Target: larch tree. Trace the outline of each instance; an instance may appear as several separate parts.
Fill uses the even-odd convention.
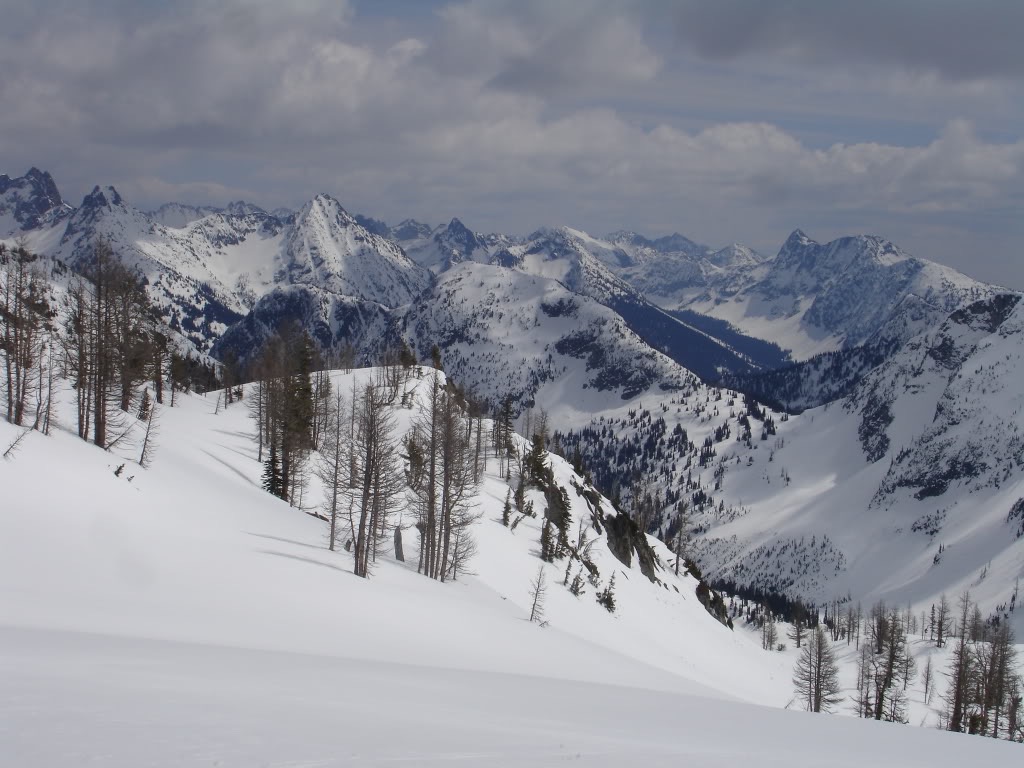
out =
[[[937,647],[943,647],[946,637],[949,633],[951,617],[951,608],[948,600],[944,592],[940,598],[939,605],[934,615],[934,623],[935,641]]]
[[[948,674],[949,683],[946,694],[946,701],[948,709],[947,729],[951,731],[964,731],[966,713],[974,659],[971,647],[968,642],[968,630],[972,604],[969,592],[964,592],[960,599],[960,617],[957,640],[953,653]]]
[[[257,438],[262,456],[264,447],[268,448],[264,476],[264,488],[294,505],[300,498],[305,476],[303,469],[309,453],[313,446],[314,401],[312,375],[318,358],[312,340],[297,328],[287,328],[284,335],[276,334],[269,338],[251,370],[257,382],[250,412],[257,421]]]
[[[329,541],[329,550],[335,550],[338,533],[338,522],[342,507],[345,483],[348,477],[348,458],[347,451],[350,446],[345,439],[347,432],[348,418],[348,405],[343,393],[338,389],[329,402],[322,426],[323,432],[320,451],[315,470],[317,476],[323,485],[324,495],[322,510],[330,522]]]
[[[872,642],[873,654],[872,663],[874,719],[896,722],[906,722],[906,682],[914,672],[914,665],[909,656],[903,619],[897,609],[887,610],[883,603],[879,603],[872,610]]]
[[[804,639],[807,634],[807,612],[804,606],[800,601],[795,601],[792,607],[791,614],[791,628],[788,636],[794,643],[796,648],[800,649]]]
[[[830,712],[842,699],[838,675],[838,666],[828,635],[820,624],[808,633],[807,642],[804,644],[793,673],[793,682],[797,696],[806,710],[812,712]]]
[[[350,523],[355,533],[354,550],[354,572],[359,576],[368,577],[379,548],[387,539],[393,528],[393,518],[403,506],[405,482],[398,442],[395,432],[395,418],[386,404],[384,396],[373,383],[366,383],[354,406],[357,427],[352,449],[357,470],[355,483],[348,489],[354,503],[349,507],[355,511]]]
[[[47,296],[47,281],[33,254],[20,244],[9,250],[0,244],[0,350],[3,362],[3,384],[6,397],[6,419],[17,426],[23,426],[31,402],[35,399],[38,413],[45,399],[44,381],[46,374],[50,311]],[[35,426],[39,429],[40,421],[37,417]]]
[[[73,378],[77,392],[78,430],[80,437],[91,440],[98,446],[107,448],[123,436],[112,436],[111,428],[121,424],[120,414],[131,410],[136,389],[151,373],[155,327],[147,294],[141,277],[123,264],[106,241],[100,240],[94,246],[88,262],[83,267],[84,280],[73,281],[69,291],[70,309],[65,326],[65,368]]]
[[[419,570],[432,578],[444,581],[455,576],[468,560],[467,554],[475,549],[469,525],[479,516],[472,509],[470,501],[476,486],[474,467],[474,451],[468,426],[469,420],[453,392],[442,382],[438,373],[433,372],[428,383],[429,391],[414,422],[413,439],[418,443],[414,451],[418,464],[415,472],[410,474],[410,485],[415,498],[421,547]]]
[[[544,612],[546,593],[547,588],[546,583],[545,567],[539,566],[535,576],[531,583],[531,589],[530,593],[531,607],[530,622],[544,623]]]

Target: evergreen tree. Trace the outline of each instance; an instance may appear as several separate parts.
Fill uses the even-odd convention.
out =
[[[550,521],[545,517],[541,530],[541,559],[546,562],[552,562],[554,559],[554,551],[555,545],[554,538],[551,531],[552,526]]]
[[[508,489],[502,512],[502,524],[506,527],[510,526],[511,514],[511,489]]]
[[[524,460],[524,467],[528,475],[530,482],[538,486],[543,487],[547,484],[549,471],[547,464],[547,452],[544,446],[543,437],[539,434],[534,434],[531,443],[531,447]]]
[[[610,613],[614,613],[616,606],[614,594],[615,578],[615,573],[613,572],[608,584],[605,589],[598,592],[596,596],[597,602],[603,606]]]
[[[275,496],[281,497],[282,480],[281,475],[280,463],[277,456],[276,443],[271,441],[269,448],[268,456],[265,462],[262,478],[262,485],[263,489]]]
[[[578,597],[584,592],[585,580],[582,574],[582,566],[581,566],[572,580],[569,586],[570,593]]]
[[[148,421],[152,406],[148,388],[146,388],[143,393],[143,397],[140,403],[137,414],[137,419],[141,421]]]

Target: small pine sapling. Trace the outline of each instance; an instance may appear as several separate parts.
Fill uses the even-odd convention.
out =
[[[148,420],[151,412],[152,404],[148,387],[144,391],[143,396],[138,409],[137,415],[137,419],[144,422]]]
[[[613,573],[606,588],[598,592],[596,598],[599,603],[610,613],[614,613],[616,606],[614,595],[615,573]]]
[[[585,582],[582,572],[582,565],[579,570],[571,582],[569,586],[570,593],[577,597],[583,594]]]
[[[502,523],[505,527],[509,527],[511,516],[511,488],[507,492],[502,514]]]

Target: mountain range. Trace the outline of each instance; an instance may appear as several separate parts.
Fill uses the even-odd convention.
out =
[[[168,204],[148,213],[134,208],[112,187],[97,187],[75,208],[64,202],[50,174],[33,169],[21,177],[0,176],[0,236],[81,270],[102,238],[141,275],[163,321],[198,353],[249,360],[282,324],[295,320],[329,356],[347,349],[360,361],[373,362],[404,343],[426,360],[436,344],[448,375],[491,407],[509,397],[520,414],[543,409],[565,446],[576,445],[604,491],[636,507],[645,488],[659,488],[660,512],[649,520],[649,531],[669,536],[683,501],[693,509],[697,554],[706,572],[721,582],[821,601],[878,596],[918,604],[974,584],[988,611],[998,610],[1024,566],[1024,545],[1013,534],[1024,496],[1016,365],[1023,342],[1016,293],[973,280],[944,266],[911,256],[884,238],[862,234],[821,244],[796,229],[773,257],[736,244],[715,250],[678,234],[653,239],[628,231],[598,237],[569,227],[545,228],[524,236],[476,233],[456,218],[436,228],[410,219],[395,225],[350,212],[324,193],[295,210],[267,211],[243,201],[218,208]]]

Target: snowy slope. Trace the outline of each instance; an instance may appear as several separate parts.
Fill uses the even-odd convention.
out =
[[[674,505],[676,498],[690,503],[699,535],[695,545],[698,559],[712,579],[822,602],[849,599],[928,607],[943,593],[953,596],[969,588],[987,616],[1003,613],[1024,566],[1024,471],[1019,367],[1024,351],[1023,311],[1016,294],[1002,294],[953,313],[941,326],[913,339],[863,378],[844,400],[795,415],[755,412],[732,391],[700,386],[661,398],[644,397],[642,413],[604,413],[582,434],[581,448],[604,488],[633,476],[644,477]],[[657,526],[670,527],[675,507],[669,506]],[[1011,617],[1019,630],[1024,624],[1019,611]]]
[[[746,702],[786,703],[790,658],[761,651],[745,632],[731,632],[707,616],[692,593],[693,581],[660,571],[661,587],[614,559],[600,542],[593,554],[605,577],[616,570],[618,611],[610,616],[588,594],[575,599],[560,585],[561,567],[549,566],[548,627],[528,623],[529,578],[537,571],[537,526],[528,520],[511,532],[496,519],[508,485],[492,465],[480,490],[476,573],[442,585],[384,554],[368,581],[352,576],[350,554],[325,549],[326,523],[269,496],[258,487],[259,470],[244,402],[225,410],[211,397],[182,396],[179,407],[161,411],[160,445],[152,468],[144,471],[127,454],[105,453],[64,432],[27,435],[15,456],[0,463],[0,477],[9,502],[0,520],[2,580],[18,587],[0,592],[0,759],[19,765],[387,764],[551,765],[569,759],[584,765],[615,766],[639,758],[649,765],[732,765],[749,759],[786,766],[819,766],[824,748],[838,753],[834,765],[945,765],[977,760],[1006,765],[1019,747],[987,740],[767,709]],[[0,444],[7,445],[18,432],[0,423]],[[555,459],[556,478],[567,483],[572,470]],[[398,410],[399,429],[407,428],[411,411]],[[347,391],[352,378],[338,375],[333,384]],[[61,467],[61,483],[52,483],[53,466]],[[736,722],[743,722],[744,740],[735,739]],[[585,517],[573,499],[573,519]]]
[[[551,409],[559,423],[574,423],[580,416],[604,409],[610,403],[634,400],[650,391],[674,391],[694,379],[693,375],[650,347],[632,332],[620,316],[593,299],[575,294],[558,280],[525,274],[496,265],[460,264],[442,274],[433,293],[412,305],[402,319],[402,334],[422,357],[428,357],[431,343],[441,346],[445,368],[460,385],[495,404],[509,394],[520,407],[535,402]]]
[[[261,490],[251,420],[244,402],[224,410],[214,395],[180,397],[180,407],[161,409],[159,447],[151,471],[134,464],[135,448],[103,453],[64,430],[47,439],[30,433],[13,458],[0,465],[13,514],[3,516],[3,540],[21,543],[3,563],[5,579],[32,572],[23,589],[3,595],[5,625],[164,638],[168,640],[427,664],[443,659],[445,667],[520,672],[521,660],[493,649],[519,646],[528,656],[538,629],[522,622],[531,579],[538,565],[539,520],[525,520],[513,533],[499,522],[508,485],[493,460],[475,502],[482,516],[476,531],[480,552],[469,575],[446,588],[415,573],[415,529],[406,530],[408,565],[387,557],[378,562],[369,582],[350,576],[351,555],[326,551],[324,521],[289,506]],[[600,540],[591,553],[605,581],[619,571],[616,594],[621,609],[612,617],[594,601],[589,586],[586,600],[573,597],[561,584],[564,563],[549,566],[552,581],[547,613],[551,630],[538,636],[547,649],[532,672],[573,679],[625,683],[767,701],[775,694],[755,681],[745,688],[732,669],[703,669],[683,652],[713,642],[737,647],[741,658],[747,646],[709,616],[693,594],[694,580],[659,569],[660,584],[652,584],[636,566],[625,567]],[[591,510],[583,498],[570,493],[572,519],[590,531]],[[333,376],[333,386],[345,392],[374,374],[371,370]],[[455,630],[475,633],[478,639],[456,654],[445,648]],[[570,488],[575,476],[565,461],[552,457],[556,481]],[[396,407],[399,433],[408,430],[416,410]],[[62,468],[64,482],[44,484],[42,477],[54,463]],[[414,400],[430,381],[425,373],[407,384]],[[319,504],[315,482],[303,503],[308,512]],[[748,653],[747,670],[748,675],[759,671],[760,654]],[[2,435],[5,448],[19,432],[5,423]],[[333,612],[322,600],[334,594],[344,608]],[[355,615],[380,615],[369,625],[352,621]],[[465,626],[475,612],[480,622]]]

